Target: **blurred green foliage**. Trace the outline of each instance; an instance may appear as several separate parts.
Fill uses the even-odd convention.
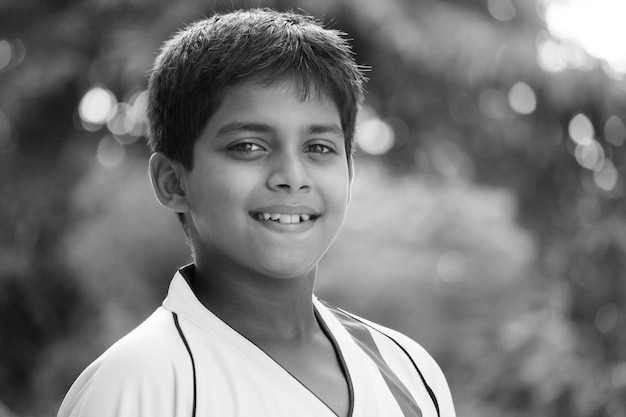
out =
[[[104,349],[149,314],[162,300],[174,269],[189,259],[177,221],[156,204],[146,175],[146,148],[137,138],[81,123],[78,111],[82,96],[96,85],[110,90],[121,103],[146,87],[146,73],[161,42],[182,25],[212,12],[250,6],[302,9],[351,34],[359,63],[371,66],[366,109],[393,128],[396,144],[382,156],[359,153],[352,201],[345,227],[320,266],[317,294],[359,314],[401,330],[424,345],[439,360],[451,384],[459,416],[626,416],[626,250],[625,153],[619,124],[606,123],[613,116],[626,120],[626,82],[595,61],[590,67],[545,71],[537,61],[539,44],[550,37],[541,15],[543,1],[390,0],[213,1],[115,0],[5,0],[0,3],[0,266],[0,415],[52,416],[75,376]],[[594,141],[614,170],[590,169],[568,129],[573,116],[583,112],[595,130]],[[537,105],[529,112],[515,111],[515,86],[528,87]]]

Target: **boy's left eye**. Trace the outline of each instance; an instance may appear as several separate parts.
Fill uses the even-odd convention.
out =
[[[317,143],[319,144],[315,144],[307,145],[304,150],[307,153],[311,153],[326,154],[335,153],[335,150],[330,147],[326,145],[321,144]]]

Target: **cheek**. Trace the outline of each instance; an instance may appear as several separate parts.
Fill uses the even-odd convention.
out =
[[[231,202],[230,190],[228,185],[223,176],[219,176],[220,173],[203,171],[201,172],[196,172],[190,184],[189,193],[190,208],[192,216],[196,218],[203,223],[221,217],[221,213],[228,213],[228,207]]]
[[[333,206],[334,210],[343,211],[346,209],[349,199],[350,182],[348,178],[347,170],[344,172],[340,172],[333,176],[328,178],[324,183],[322,190],[326,198],[328,204]]]

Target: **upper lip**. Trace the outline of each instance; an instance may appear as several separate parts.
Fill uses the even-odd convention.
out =
[[[290,205],[281,204],[275,205],[266,206],[254,209],[249,212],[252,214],[259,213],[282,214],[297,215],[301,215],[306,214],[311,216],[315,216],[319,215],[319,212],[313,208],[303,205]]]

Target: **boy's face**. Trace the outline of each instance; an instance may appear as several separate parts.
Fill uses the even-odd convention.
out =
[[[300,92],[287,81],[265,86],[250,80],[229,88],[220,106],[210,119],[193,152],[193,169],[184,174],[184,184],[188,206],[187,220],[190,230],[196,258],[204,259],[207,265],[243,268],[269,276],[286,278],[305,274],[313,270],[337,234],[343,221],[349,197],[350,181],[339,110],[331,99],[314,97],[302,102]]]

